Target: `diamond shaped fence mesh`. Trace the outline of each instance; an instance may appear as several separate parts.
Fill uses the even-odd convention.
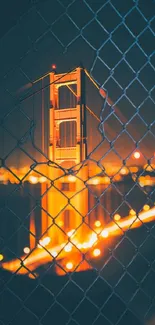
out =
[[[155,0],[149,0],[41,0],[19,2],[7,0],[2,8],[1,13],[0,51],[1,55],[0,70],[0,250],[0,324],[7,325],[27,324],[90,325],[155,324],[155,150],[154,146],[155,134]]]

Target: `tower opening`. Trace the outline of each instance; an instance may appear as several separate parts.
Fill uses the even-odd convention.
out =
[[[76,108],[77,102],[76,96],[75,97],[74,93],[76,94],[77,92],[77,85],[75,84],[71,84],[73,85],[66,86],[66,85],[59,87],[58,92],[58,107],[59,109],[72,108]]]
[[[76,146],[76,142],[77,126],[76,121],[66,121],[61,123],[60,124],[60,147],[66,148],[64,147],[74,147]]]

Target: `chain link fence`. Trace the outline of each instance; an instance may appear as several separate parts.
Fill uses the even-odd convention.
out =
[[[154,225],[155,213],[154,207],[155,201],[154,149],[155,89],[154,85],[155,75],[155,2],[151,0],[107,0],[68,0],[40,1],[34,0],[22,7],[18,2],[18,16],[14,25],[0,40],[1,61],[0,66],[0,200],[0,324],[60,324],[77,325],[90,324],[96,325],[155,324],[155,229]],[[78,164],[67,167],[50,160],[48,151],[49,137],[46,133],[50,105],[49,96],[50,88],[49,73],[52,69],[52,64],[56,64],[58,73],[69,73],[82,64],[86,74],[86,100],[88,157]],[[70,92],[62,94],[61,103],[67,101],[71,108],[76,106],[76,90],[70,85]],[[54,194],[52,204],[57,209],[54,216],[46,207],[48,195],[52,189]],[[72,221],[78,214],[78,221],[75,225],[74,229],[70,229],[69,205],[73,211]],[[56,183],[65,178],[70,177],[70,181],[63,181],[62,188]],[[85,197],[89,198],[85,215],[82,209],[85,204]],[[75,133],[75,127],[67,126],[70,135]],[[78,183],[78,191],[75,191],[73,177]],[[65,127],[61,130],[63,137],[67,134]],[[88,175],[83,172],[87,167]],[[76,197],[79,201],[77,209]],[[69,191],[75,193],[70,196]],[[52,242],[55,235],[56,242]]]

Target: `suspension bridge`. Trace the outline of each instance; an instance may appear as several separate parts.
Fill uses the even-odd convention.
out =
[[[89,170],[89,162],[92,160],[88,154],[87,145],[87,138],[88,140],[86,117],[88,112],[102,125],[102,133],[104,134],[103,124],[97,115],[86,105],[85,96],[85,79],[87,76],[99,91],[101,96],[105,99],[109,106],[113,106],[117,113],[121,114],[118,109],[107,95],[104,89],[100,88],[85,69],[79,67],[67,73],[57,74],[55,70],[33,82],[35,83],[40,81],[44,84],[43,80],[48,76],[49,80],[49,99],[50,107],[48,110],[43,100],[42,104],[41,127],[41,148],[36,148],[42,155],[42,159],[33,164],[32,168],[26,166],[25,169],[18,171],[5,166],[5,171],[1,176],[1,181],[16,179],[17,184],[23,183],[27,180],[33,184],[40,183],[41,189],[41,235],[38,242],[36,231],[36,222],[33,212],[30,217],[29,234],[29,247],[24,247],[24,256],[18,258],[8,262],[2,262],[2,267],[7,270],[21,274],[28,274],[35,277],[34,271],[40,266],[53,261],[61,261],[61,270],[70,271],[76,270],[78,264],[78,270],[88,269],[90,265],[82,256],[87,253],[90,253],[89,259],[96,257],[102,256],[102,242],[107,238],[117,236],[122,234],[129,228],[139,227],[144,222],[149,222],[155,219],[155,209],[153,208],[142,212],[137,216],[135,212],[122,220],[117,219],[106,225],[97,220],[94,228],[91,227],[89,221],[89,184],[97,185],[99,181],[109,185],[112,181],[102,166],[99,178],[90,177]],[[113,180],[120,180],[120,175],[124,175],[128,173],[128,169],[123,167]],[[66,94],[66,88],[69,92],[69,100],[64,100],[64,94]],[[56,273],[61,273],[60,270]]]

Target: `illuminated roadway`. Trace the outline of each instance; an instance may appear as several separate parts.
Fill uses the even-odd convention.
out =
[[[104,240],[104,238],[123,235],[125,230],[131,229],[139,227],[144,223],[150,222],[155,220],[155,206],[147,211],[141,212],[138,217],[134,214],[134,210],[132,216],[128,216],[116,222],[110,222],[104,229],[98,228],[98,234],[92,231],[87,237],[87,241],[80,243],[76,237],[76,230],[72,230],[68,235],[69,241],[62,244],[58,246],[52,247],[49,244],[50,238],[46,237],[41,241],[40,245],[28,254],[23,256],[19,259],[15,259],[11,261],[7,262],[1,263],[2,268],[7,270],[13,273],[24,274],[28,274],[32,272],[38,268],[38,267],[47,263],[51,263],[54,259],[58,260],[67,258],[67,262],[71,255],[72,259],[66,264],[67,270],[73,271],[73,265],[72,261],[76,258],[78,263],[79,256],[83,253],[86,253],[92,249],[93,256],[96,257],[103,254],[100,250],[93,246],[97,244]]]

